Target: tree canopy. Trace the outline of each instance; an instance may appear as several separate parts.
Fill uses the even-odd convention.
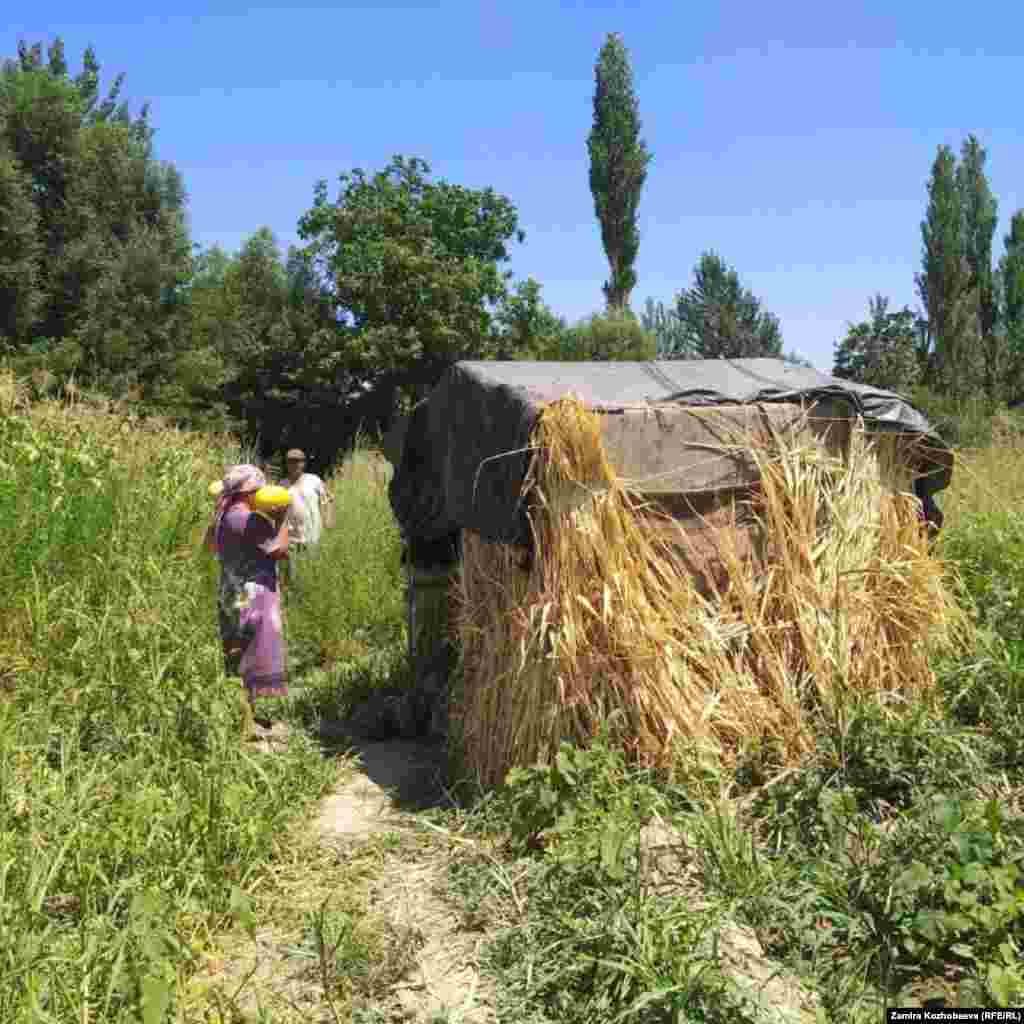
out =
[[[649,361],[657,358],[657,338],[645,328],[629,310],[623,312],[613,311],[584,318],[574,326],[552,336],[548,345],[537,350],[537,358],[550,361]]]
[[[120,95],[124,76],[118,76],[103,100],[99,95],[100,66],[92,49],[85,50],[82,72],[71,78],[60,38],[51,43],[44,61],[42,44],[19,44],[17,60],[6,61],[0,73],[0,280],[0,325],[5,350],[18,356],[45,355],[50,366],[114,389],[137,385],[150,398],[158,392],[166,364],[183,344],[188,332],[179,293],[189,274],[191,256],[185,217],[185,189],[175,167],[154,159],[147,107],[134,118]]]
[[[833,374],[837,377],[873,386],[905,393],[920,382],[921,366],[918,354],[923,327],[922,321],[907,306],[897,312],[889,312],[889,299],[878,294],[869,301],[869,319],[850,326],[847,334],[836,346]]]
[[[694,357],[688,334],[674,309],[666,307],[665,303],[648,298],[640,318],[643,327],[655,337],[658,359],[681,359]]]
[[[1005,251],[999,262],[997,278],[1001,298],[1000,305],[1000,319],[1006,346],[1008,398],[1019,399],[1024,391],[1024,211],[1018,211],[1012,218],[1009,232],[1004,238]]]
[[[369,380],[387,374],[413,397],[424,394],[445,368],[461,358],[485,358],[494,351],[493,310],[505,297],[511,272],[504,270],[511,239],[524,240],[513,203],[491,189],[473,190],[443,181],[429,182],[430,167],[421,159],[398,156],[382,171],[371,176],[360,170],[341,175],[338,199],[330,201],[324,181],[316,187],[313,207],[299,220],[299,233],[305,244],[300,255],[333,300],[339,325],[337,358],[349,373]]]
[[[962,147],[961,162],[955,174],[963,221],[963,246],[968,275],[965,287],[967,294],[972,297],[976,320],[973,331],[981,343],[983,370],[983,386],[987,395],[995,397],[1002,345],[996,335],[997,309],[994,269],[992,265],[992,246],[998,218],[998,204],[992,193],[984,170],[987,155],[975,136],[969,135]]]
[[[494,354],[497,359],[544,359],[558,350],[568,330],[564,319],[556,316],[541,298],[541,286],[534,278],[518,282],[499,304],[494,315]]]
[[[961,372],[965,361],[974,306],[969,289],[970,275],[964,252],[964,225],[960,191],[957,185],[955,155],[948,146],[940,146],[933,165],[928,187],[929,199],[925,218],[921,225],[922,245],[922,270],[915,280],[927,323],[924,372],[926,382],[942,390],[963,393],[969,382]]]
[[[725,358],[781,357],[783,345],[780,326],[776,317],[762,309],[760,300],[741,284],[737,273],[715,251],[704,252],[694,270],[694,285],[678,295],[675,314],[682,329],[681,342],[676,351],[704,359]]]
[[[600,52],[595,68],[595,89],[593,103],[593,127],[588,139],[590,162],[590,186],[601,231],[602,242],[610,267],[610,277],[603,287],[609,312],[620,311],[628,307],[630,295],[637,282],[635,263],[639,247],[637,211],[651,156],[640,134],[639,111],[628,54],[620,35],[609,34]]]
[[[301,243],[285,253],[268,227],[255,230],[236,253],[191,245],[185,184],[173,164],[157,157],[147,105],[133,112],[120,74],[104,87],[96,52],[86,48],[78,72],[71,72],[61,41],[18,45],[17,57],[0,65],[0,356],[22,371],[41,367],[194,424],[229,425],[261,438],[265,449],[291,443],[326,453],[350,442],[356,429],[384,428],[395,411],[426,393],[445,369],[458,359],[608,360],[773,357],[810,365],[784,346],[779,323],[715,250],[701,254],[690,284],[669,304],[648,299],[639,319],[630,310],[639,245],[638,205],[652,159],[643,140],[632,68],[621,36],[610,34],[598,54],[588,147],[591,193],[609,266],[603,311],[570,326],[545,303],[541,283],[531,276],[515,281],[509,268],[513,243],[525,240],[513,200],[489,188],[472,188],[433,177],[425,160],[398,155],[380,170],[342,173],[333,197],[322,180],[297,225]],[[920,314],[875,295],[865,320],[851,324],[834,349],[836,375],[902,391],[919,387],[954,402],[982,391],[993,401],[1024,395],[1024,210],[1014,214],[997,265],[992,264],[998,205],[987,178],[987,152],[972,134],[958,151],[939,145],[931,170],[921,234]]]

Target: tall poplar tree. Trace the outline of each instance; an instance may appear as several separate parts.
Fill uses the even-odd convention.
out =
[[[963,211],[960,191],[957,185],[956,158],[949,146],[939,145],[928,186],[929,200],[925,218],[921,225],[923,268],[916,278],[917,289],[927,319],[927,332],[921,356],[925,367],[927,383],[949,393],[960,393],[967,383],[968,345],[971,314],[970,273],[965,256]]]
[[[688,339],[684,325],[680,321],[674,309],[668,308],[660,301],[656,303],[652,298],[648,298],[640,318],[642,326],[656,337],[658,359],[681,359],[694,357],[693,348]]]
[[[999,373],[1004,340],[996,335],[997,308],[992,261],[992,246],[998,217],[996,200],[991,191],[984,169],[987,154],[974,135],[969,135],[962,147],[960,165],[956,172],[963,219],[963,246],[969,273],[968,289],[975,294],[977,309],[977,332],[980,339],[985,391],[993,399],[1000,384]]]
[[[603,287],[609,311],[620,311],[628,307],[630,294],[638,281],[634,268],[639,246],[637,210],[651,157],[640,135],[641,126],[628,55],[620,35],[613,33],[608,36],[596,62],[593,127],[588,139],[590,162],[590,186],[601,231],[602,242],[611,270],[610,278]]]
[[[1004,238],[1005,251],[1000,260],[998,273],[1001,295],[1001,319],[1009,362],[1008,373],[1012,399],[1023,397],[1020,392],[1024,382],[1024,209],[1013,214],[1009,233]]]
[[[0,353],[16,350],[31,340],[31,329],[46,298],[41,286],[43,248],[39,235],[36,207],[32,200],[31,181],[8,154],[0,141]]]

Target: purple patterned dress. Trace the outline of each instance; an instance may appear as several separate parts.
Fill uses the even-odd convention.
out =
[[[266,696],[283,696],[287,694],[286,653],[277,576],[277,564],[268,553],[277,535],[276,528],[262,516],[252,512],[242,503],[235,503],[225,510],[215,540],[221,567],[221,578],[218,599],[218,614],[225,659],[225,670],[228,675],[240,675],[251,698]]]

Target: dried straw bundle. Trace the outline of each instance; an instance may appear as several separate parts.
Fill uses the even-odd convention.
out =
[[[886,706],[920,697],[933,686],[929,652],[965,641],[968,627],[947,586],[947,569],[930,554],[909,489],[898,442],[870,443],[862,428],[854,429],[847,457],[839,459],[808,434],[747,436],[728,440],[752,455],[761,474],[760,493],[747,512],[753,544],[739,545],[737,529],[712,529],[711,539],[728,583],[703,597],[682,557],[691,546],[684,529],[652,530],[649,510],[624,490],[602,452],[600,419],[572,397],[546,407],[535,432],[536,454],[528,481],[536,556],[526,572],[515,550],[466,534],[455,618],[463,649],[463,682],[452,708],[466,766],[485,785],[499,784],[511,767],[550,760],[562,739],[586,745],[603,724],[633,759],[656,768],[668,769],[681,749],[728,770],[755,745],[774,752],[775,768],[795,764],[812,749],[817,729],[842,724],[854,701],[872,699]]]

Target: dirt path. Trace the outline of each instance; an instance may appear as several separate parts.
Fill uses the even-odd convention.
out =
[[[485,1024],[495,1019],[477,967],[479,941],[461,932],[457,915],[443,896],[447,884],[440,860],[429,857],[411,864],[396,856],[386,862],[371,887],[374,906],[401,932],[418,935],[422,944],[416,953],[414,969],[393,987],[393,998],[407,1020],[421,1022],[450,1021],[468,1024]],[[327,840],[359,841],[378,834],[400,835],[418,831],[412,812],[436,803],[443,795],[441,780],[442,762],[436,750],[406,740],[372,743],[353,740],[362,769],[323,802],[314,826]]]
[[[443,750],[407,741],[365,742],[334,732],[329,742],[347,741],[352,755],[336,789],[321,801],[315,815],[298,826],[293,856],[282,866],[272,886],[274,896],[256,897],[258,928],[252,936],[235,935],[213,955],[191,984],[185,1020],[237,1024],[271,1019],[276,1023],[334,1024],[358,1020],[373,1024],[493,1024],[493,995],[476,966],[482,937],[461,930],[458,914],[446,898],[447,843],[417,820],[417,812],[443,802]],[[361,987],[373,989],[372,1001],[357,997],[361,1015],[352,1017],[344,994],[332,998],[308,936],[308,922],[319,906],[329,904],[360,928],[373,962],[354,966],[363,975]],[[276,745],[268,740],[252,746],[270,754]]]
[[[190,1024],[343,1024],[497,1024],[494,990],[478,967],[485,933],[469,930],[449,897],[448,867],[455,845],[469,841],[426,826],[422,811],[447,801],[443,785],[444,754],[441,749],[407,741],[366,742],[336,732],[321,738],[330,743],[346,743],[351,751],[339,757],[340,781],[310,817],[298,822],[264,891],[254,894],[256,930],[247,936],[237,932],[221,945],[191,983],[183,1020]],[[816,1019],[816,998],[765,956],[751,930],[724,923],[719,936],[721,966],[760,1009],[755,1019],[788,1024],[805,1024]],[[650,824],[641,836],[651,883],[684,884],[689,857],[683,837],[664,826]],[[255,744],[270,756],[281,737]],[[319,938],[311,933],[311,921],[321,923]]]

